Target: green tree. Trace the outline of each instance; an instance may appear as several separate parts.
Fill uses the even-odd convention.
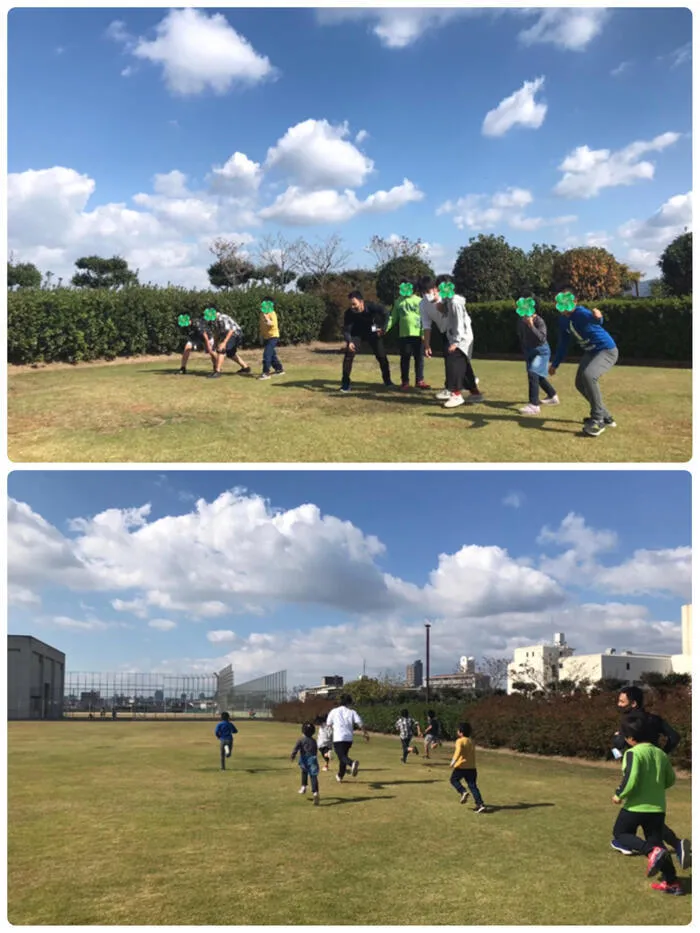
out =
[[[373,235],[365,251],[373,254],[375,258],[375,263],[378,270],[392,260],[402,257],[408,257],[425,259],[426,246],[420,238],[414,241],[405,236],[385,238],[378,235]]]
[[[526,280],[526,291],[540,298],[550,297],[553,293],[552,288],[554,265],[555,261],[561,254],[556,246],[544,244],[534,244],[527,255]]]
[[[217,237],[209,247],[211,253],[216,257],[216,261],[208,267],[207,272],[211,285],[215,288],[222,290],[236,289],[248,283],[254,277],[255,267],[241,251],[243,246],[242,242]]]
[[[639,287],[641,279],[644,277],[644,273],[630,269],[626,264],[618,263],[619,267],[621,280],[621,287],[624,293],[634,289],[635,297],[639,298]]]
[[[399,295],[399,289],[402,282],[407,281],[413,282],[421,276],[434,276],[434,271],[424,260],[416,256],[400,256],[385,263],[377,272],[376,289],[379,300],[386,305],[392,305]]]
[[[470,238],[469,244],[460,250],[453,269],[456,290],[470,302],[489,301],[515,299],[527,286],[527,258],[523,250],[509,245],[503,236],[480,234],[476,237]]]
[[[554,263],[552,288],[555,293],[570,287],[576,296],[584,300],[598,300],[604,298],[617,296],[622,293],[622,278],[620,265],[610,252],[600,247],[582,247],[569,250],[557,257]]]
[[[73,275],[72,284],[77,287],[96,289],[115,289],[138,285],[138,273],[129,269],[126,260],[116,256],[109,258],[105,258],[97,256],[81,257],[74,263],[79,271]]]
[[[8,288],[40,288],[42,281],[42,275],[38,268],[32,263],[14,263],[8,260]]]
[[[692,294],[692,232],[686,232],[674,239],[665,249],[658,263],[662,273],[662,281],[669,294],[673,296],[683,296]]]

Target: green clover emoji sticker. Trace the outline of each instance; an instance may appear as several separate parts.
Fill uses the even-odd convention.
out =
[[[207,308],[204,312],[204,320],[209,321],[215,321],[217,313],[215,308]]]
[[[274,303],[271,301],[263,301],[261,305],[261,310],[263,314],[271,314],[274,310]]]
[[[561,292],[556,295],[556,307],[559,312],[569,312],[574,310],[576,306],[574,295],[570,292]]]
[[[519,298],[516,305],[517,314],[522,317],[529,317],[535,315],[535,300],[532,298]]]
[[[181,327],[186,327],[190,326],[191,322],[190,316],[186,314],[181,314],[178,318],[178,325]]]
[[[412,296],[414,292],[414,288],[413,284],[407,282],[403,282],[400,286],[400,295],[403,297],[408,297]]]
[[[440,298],[444,300],[453,298],[455,294],[455,287],[453,283],[449,282],[442,282],[439,287],[439,292]]]

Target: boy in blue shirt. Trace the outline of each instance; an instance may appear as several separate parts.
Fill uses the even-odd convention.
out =
[[[618,360],[619,352],[614,340],[602,325],[603,315],[597,308],[592,310],[577,304],[575,295],[569,290],[557,295],[557,307],[561,314],[557,349],[549,369],[549,375],[554,376],[558,367],[567,354],[571,334],[575,337],[584,351],[578,369],[575,382],[576,388],[590,404],[590,417],[584,420],[583,433],[596,438],[608,427],[616,427],[613,417],[604,405],[598,381]]]
[[[233,745],[233,735],[238,732],[237,728],[230,720],[230,714],[224,710],[221,714],[221,721],[216,725],[215,734],[220,743],[221,765],[221,770],[225,770],[225,764],[226,758],[231,756]]]

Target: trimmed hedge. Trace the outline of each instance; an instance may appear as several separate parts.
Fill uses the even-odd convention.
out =
[[[611,737],[618,728],[620,718],[615,705],[615,693],[601,693],[596,695],[576,694],[572,696],[556,695],[540,699],[528,699],[522,695],[484,697],[479,699],[430,703],[441,723],[444,739],[455,740],[458,722],[466,720],[472,724],[475,744],[490,748],[507,748],[516,751],[544,755],[575,757],[600,760],[608,757]],[[681,734],[681,742],[671,759],[677,768],[691,770],[692,737],[690,688],[660,692],[648,709],[664,717]],[[426,721],[426,702],[358,704],[357,709],[369,731],[392,734],[401,708],[408,708],[411,715],[424,726]],[[331,709],[335,703],[318,698],[311,698],[306,703],[296,702],[281,704],[273,709],[273,718],[280,721],[301,723]]]
[[[176,322],[180,314],[201,315],[205,307],[211,305],[235,318],[243,328],[245,341],[248,346],[258,343],[260,302],[268,289],[258,288],[243,292],[199,292],[176,288],[135,287],[122,290],[24,289],[8,293],[8,361],[13,364],[86,361],[144,354],[163,354],[182,351],[185,336]],[[302,293],[272,292],[277,308],[282,344],[295,344],[317,340],[326,311],[323,301],[318,297]]]

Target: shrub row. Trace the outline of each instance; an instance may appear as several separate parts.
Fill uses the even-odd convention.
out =
[[[449,740],[455,739],[458,722],[466,720],[472,724],[474,741],[479,745],[490,748],[506,748],[521,752],[601,760],[608,757],[611,737],[618,728],[619,716],[615,706],[615,694],[603,693],[596,695],[577,694],[570,696],[556,695],[540,699],[528,699],[519,695],[486,697],[481,699],[431,703],[441,723],[444,737]],[[658,694],[649,708],[669,721],[681,736],[681,742],[672,759],[675,767],[690,770],[692,744],[690,691],[687,687]],[[369,731],[391,734],[400,709],[407,706],[411,715],[424,726],[426,721],[426,703],[413,702],[400,704],[357,705],[358,712]],[[303,722],[331,709],[334,702],[311,697],[306,703],[296,702],[281,704],[274,708],[273,716],[277,721]]]
[[[209,304],[232,316],[242,325],[247,346],[258,342],[260,303],[266,290],[256,288],[246,292],[222,293],[191,291],[175,287],[163,288],[140,287],[121,290],[25,289],[8,293],[8,361],[16,365],[40,362],[74,362],[143,354],[162,354],[181,351],[184,345],[184,334],[177,322],[180,313],[198,317]],[[326,311],[323,301],[313,295],[280,292],[274,295],[280,325],[281,343],[292,344],[317,340]]]

